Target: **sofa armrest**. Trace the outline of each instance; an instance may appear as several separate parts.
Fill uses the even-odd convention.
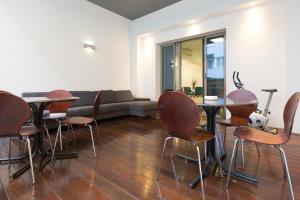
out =
[[[150,101],[152,99],[148,98],[144,98],[136,97],[135,96],[134,101]]]

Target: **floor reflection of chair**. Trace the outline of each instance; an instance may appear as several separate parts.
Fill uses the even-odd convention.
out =
[[[237,146],[240,140],[244,141],[253,142],[273,146],[279,150],[281,158],[284,174],[288,179],[289,186],[292,199],[295,199],[289,171],[285,152],[281,146],[285,144],[289,141],[291,135],[294,119],[297,109],[300,98],[300,93],[296,93],[291,96],[286,105],[284,111],[283,115],[284,125],[284,131],[275,135],[258,129],[245,127],[236,129],[236,133],[237,139],[235,140],[229,169],[227,183],[227,187],[229,186],[230,176],[231,171],[234,158],[235,160]]]
[[[157,180],[159,180],[161,166],[163,158],[165,151],[166,145],[169,140],[173,140],[173,145],[172,149],[171,158],[173,157],[174,153],[174,146],[176,138],[191,142],[196,148],[198,161],[202,195],[204,196],[204,186],[202,176],[203,178],[202,172],[200,151],[199,147],[196,143],[202,142],[204,143],[210,140],[214,139],[214,134],[205,130],[196,127],[198,126],[200,119],[199,109],[195,102],[191,98],[186,95],[182,93],[176,92],[166,92],[159,98],[158,105],[161,121],[166,125],[168,132],[168,136],[164,142]],[[216,139],[217,150],[220,150],[219,142]],[[218,160],[221,167],[220,156]],[[172,163],[174,161],[171,159]]]

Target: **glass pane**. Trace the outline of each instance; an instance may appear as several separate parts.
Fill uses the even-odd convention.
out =
[[[219,37],[215,37],[209,38],[208,37],[206,47],[207,61],[207,95],[210,96],[215,96],[224,97],[224,77],[225,73],[224,69],[225,43],[224,36],[217,36]]]
[[[172,90],[174,89],[174,51],[174,47],[173,45],[171,46],[162,47],[162,83],[163,91]]]
[[[203,41],[201,38],[197,38],[199,39],[196,39],[185,41],[181,43],[181,86],[184,92],[189,95],[198,96],[203,96],[203,45]]]

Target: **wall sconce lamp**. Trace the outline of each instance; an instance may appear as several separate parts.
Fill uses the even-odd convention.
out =
[[[84,43],[83,45],[85,49],[89,49],[94,50],[96,49],[95,45]]]

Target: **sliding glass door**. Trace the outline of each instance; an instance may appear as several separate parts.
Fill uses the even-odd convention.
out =
[[[195,97],[193,98],[205,96],[203,95],[224,97],[225,93],[225,38],[224,34],[218,34],[220,35],[209,36],[188,40],[178,42],[162,46],[162,91],[180,90],[189,95]]]

